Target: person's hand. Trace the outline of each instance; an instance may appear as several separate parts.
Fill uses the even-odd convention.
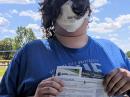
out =
[[[38,86],[36,90],[35,96],[33,97],[56,97],[59,93],[63,91],[64,84],[62,80],[61,80],[56,77],[53,77],[49,78],[45,80],[41,81],[41,82]]]
[[[109,74],[107,75],[103,82],[104,87],[106,92],[107,92],[109,96],[114,96],[121,95],[129,90],[130,90],[130,72],[128,70],[120,68],[117,69],[113,71]]]

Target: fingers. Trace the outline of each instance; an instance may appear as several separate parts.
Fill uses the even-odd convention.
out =
[[[107,84],[106,89],[107,92],[110,92],[115,85],[115,84],[119,82],[119,80],[121,80],[123,76],[121,73],[117,73],[114,77],[113,75],[113,78],[111,78],[110,82]]]
[[[130,89],[130,83],[127,83],[114,94],[116,95],[120,95],[124,93]]]
[[[111,91],[108,92],[108,95],[115,95],[117,91],[118,91],[128,82],[123,78],[115,84],[111,90]]]
[[[103,84],[105,88],[106,89],[109,83],[114,76],[118,73],[118,69],[115,70],[113,70],[110,74],[109,73],[103,82]]]
[[[44,80],[38,85],[41,85],[47,81],[55,82],[63,87],[64,86],[64,82],[60,79],[56,77],[52,77],[50,78],[49,78],[45,80]]]
[[[56,89],[60,92],[63,90],[63,87],[58,83],[54,81],[44,81],[46,82],[42,82],[40,86],[41,87],[52,87]]]
[[[42,81],[38,86],[37,90],[36,91],[36,95],[40,95],[35,97],[53,97],[54,95],[54,97],[58,95],[59,93],[63,91],[63,87],[64,85],[63,81],[58,78],[54,77],[50,78],[47,79]]]
[[[63,88],[64,84],[63,81],[60,79],[56,77],[49,78],[51,79],[49,80],[54,81],[61,85]]]
[[[119,69],[112,71],[111,74],[108,75],[104,80],[103,84],[105,89],[109,96],[114,96],[115,95],[116,96],[122,94],[130,89],[130,72],[127,70],[120,68]]]
[[[55,97],[57,96],[49,95],[44,95],[44,97]]]
[[[40,95],[47,95],[52,96],[56,96],[60,93],[54,88],[50,87],[42,87],[44,88],[40,89],[39,93],[40,91]]]

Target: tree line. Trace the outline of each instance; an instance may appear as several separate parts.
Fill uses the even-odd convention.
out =
[[[13,38],[5,38],[5,39],[0,41],[0,60],[8,60],[12,59],[15,52],[16,51],[24,45],[29,42],[36,39],[36,37],[33,32],[31,28],[22,27],[18,27],[16,31],[16,36]]]

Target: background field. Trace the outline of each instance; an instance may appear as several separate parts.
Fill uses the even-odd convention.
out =
[[[5,72],[7,68],[7,66],[0,66],[0,79],[2,77]]]

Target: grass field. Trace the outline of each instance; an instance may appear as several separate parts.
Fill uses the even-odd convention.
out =
[[[10,61],[11,60],[0,60],[0,79],[4,74],[5,72]]]
[[[0,79],[2,77],[5,72],[7,68],[6,66],[0,66]]]

